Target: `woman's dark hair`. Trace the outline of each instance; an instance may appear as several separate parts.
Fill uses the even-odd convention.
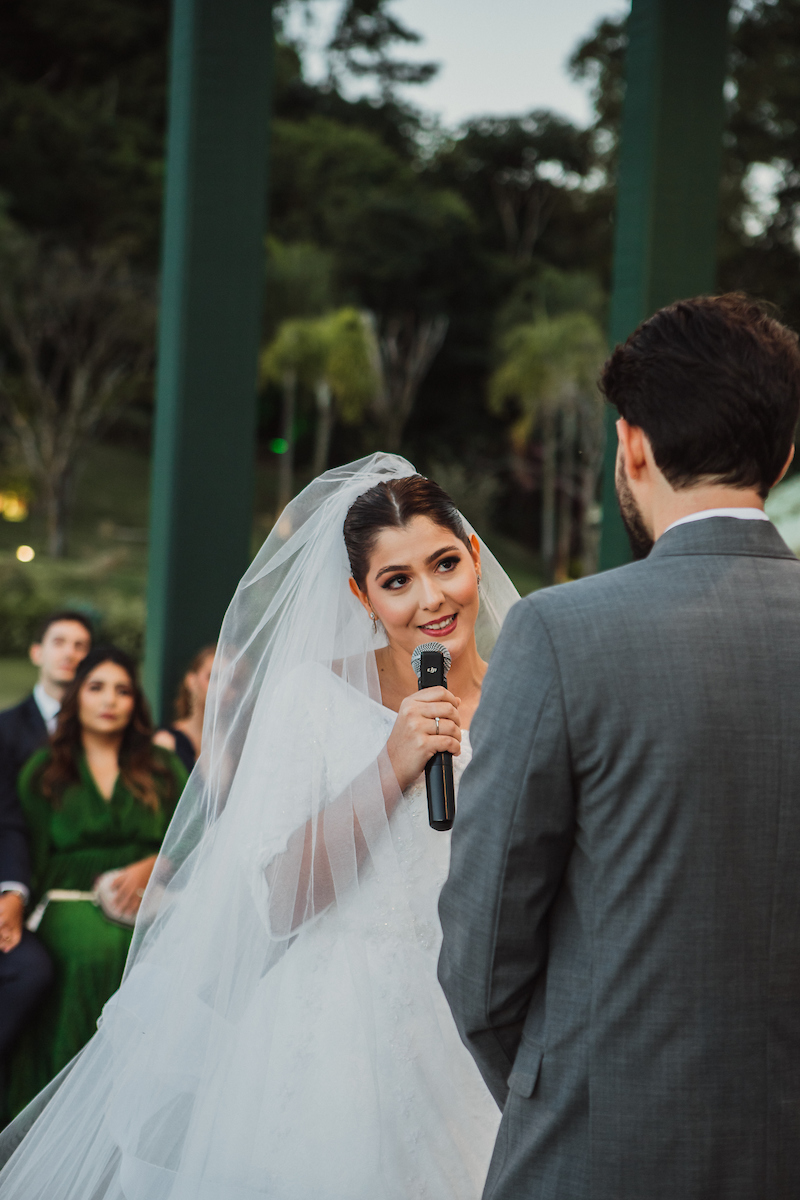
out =
[[[414,517],[425,516],[436,524],[447,529],[470,550],[470,544],[459,513],[452,500],[438,484],[420,475],[415,475],[381,482],[362,494],[349,509],[344,524],[344,537],[353,577],[362,592],[369,568],[369,561],[380,530],[387,528],[404,528]]]
[[[40,775],[39,782],[43,795],[56,805],[68,786],[79,781],[78,759],[82,749],[81,727],[79,715],[79,695],[90,674],[103,663],[111,662],[121,667],[129,676],[134,695],[134,706],[131,718],[124,732],[119,755],[120,776],[123,782],[148,808],[157,811],[160,806],[160,793],[156,786],[156,779],[162,782],[162,792],[169,796],[175,785],[173,776],[162,756],[152,744],[153,729],[147,702],[139,684],[135,662],[127,653],[112,645],[93,648],[78,667],[75,677],[64,695],[56,729],[50,741],[50,755]]]
[[[202,648],[192,659],[187,667],[178,689],[174,703],[174,720],[182,720],[188,718],[192,711],[192,699],[185,680],[188,675],[197,673],[209,656],[213,657],[216,652],[216,644],[211,644]]]
[[[684,488],[705,479],[742,488],[753,487],[765,498],[781,471],[791,449],[800,410],[800,352],[797,334],[768,314],[762,306],[739,292],[675,302],[642,323],[611,355],[602,372],[601,389],[627,422],[642,429],[650,442],[657,465],[674,488]]]

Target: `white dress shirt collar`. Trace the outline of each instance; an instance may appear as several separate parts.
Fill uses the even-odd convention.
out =
[[[59,700],[55,699],[46,692],[41,682],[37,682],[33,689],[34,700],[41,714],[46,726],[48,734],[52,734],[55,730],[61,705]]]
[[[770,519],[762,509],[750,507],[736,507],[732,508],[713,508],[696,512],[683,517],[670,524],[664,532],[668,531],[684,524],[714,517],[727,517],[742,520],[752,520],[769,521]]]

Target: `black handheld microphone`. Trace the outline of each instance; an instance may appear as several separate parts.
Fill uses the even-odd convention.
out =
[[[437,752],[428,762],[425,768],[427,799],[430,826],[439,832],[451,829],[454,823],[455,807],[452,756],[450,752]],[[416,647],[412,655],[411,663],[419,681],[419,689],[446,685],[446,673],[451,667],[451,654],[441,643],[431,642]]]

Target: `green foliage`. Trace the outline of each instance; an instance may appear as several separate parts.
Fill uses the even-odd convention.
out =
[[[282,322],[275,336],[262,353],[260,366],[262,380],[284,385],[287,375],[311,391],[322,381],[328,385],[336,402],[338,413],[346,423],[354,423],[361,419],[378,386],[375,364],[376,350],[370,324],[363,314],[350,306],[316,318],[296,318]]]
[[[480,221],[482,239],[495,250],[505,253],[519,264],[530,262],[535,247],[550,219],[567,176],[586,177],[593,163],[590,136],[568,120],[545,110],[539,110],[522,117],[486,117],[467,122],[455,137],[442,147],[431,167],[431,174],[459,191]]]
[[[350,306],[329,315],[323,325],[323,335],[327,341],[328,348],[324,371],[325,379],[331,389],[339,416],[346,424],[354,424],[360,421],[374,397],[379,384],[376,368],[377,353],[371,326],[363,314]]]
[[[29,229],[46,232],[65,242],[82,247],[121,241],[140,259],[156,265],[160,227],[169,6],[156,0],[6,0],[0,9],[0,186],[10,198],[11,214]]]
[[[265,302],[265,326],[268,338],[272,338],[281,319],[321,315],[332,307],[333,287],[333,255],[310,242],[286,243],[271,235],[267,240],[266,295]]]
[[[392,58],[391,51],[397,43],[417,44],[422,40],[420,35],[410,30],[388,11],[388,0],[345,0],[332,38],[328,47],[335,71],[337,66],[357,78],[368,76],[375,78],[383,95],[389,94],[397,84],[423,84],[435,76],[439,64],[403,61]]]
[[[303,76],[304,45],[287,41],[285,17],[301,5],[313,13],[320,0],[279,0],[264,342],[273,342],[284,321],[318,322],[347,308],[353,342],[341,341],[346,382],[331,386],[328,447],[335,462],[359,455],[372,438],[393,439],[423,467],[446,456],[499,488],[492,512],[508,531],[536,542],[540,482],[519,485],[518,463],[508,466],[508,435],[524,401],[499,402],[496,375],[490,405],[486,401],[498,344],[514,330],[581,311],[604,327],[610,281],[613,178],[624,83],[625,20],[603,19],[575,52],[572,69],[591,86],[597,119],[588,131],[548,111],[471,120],[458,130],[442,131],[397,96],[398,84],[430,78],[434,65],[406,62],[404,49],[420,39],[395,16],[396,0],[339,0],[337,22],[327,51],[329,78],[314,84]],[[7,0],[0,8],[0,189],[19,228],[87,264],[110,247],[137,270],[156,272],[161,211],[169,7],[162,0]],[[796,239],[800,189],[800,0],[743,0],[734,10],[721,218],[719,286],[746,288],[779,303],[788,319],[800,324],[800,275]],[[283,333],[280,374],[288,361],[302,361],[296,424],[298,476],[310,472],[325,394],[319,389],[320,336],[309,327]],[[383,355],[383,393],[394,412],[399,393],[411,398],[408,421],[380,422],[374,403],[376,345]],[[773,212],[756,214],[750,192],[754,164],[770,164],[778,181]],[[411,366],[425,330],[431,331],[429,371],[412,380]],[[274,386],[264,398],[263,434],[280,435]],[[374,315],[373,343],[365,366],[358,330],[365,309]],[[373,94],[350,101],[344,85],[355,77],[373,81]],[[137,410],[146,426],[150,413],[147,391],[139,388]],[[531,462],[539,451],[535,421],[526,434]],[[1,350],[15,371],[8,342]],[[522,347],[504,343],[512,358]]]
[[[21,565],[11,555],[3,554],[0,558],[0,655],[24,655],[36,636],[39,624],[48,613],[65,606],[77,608],[87,613],[95,622],[99,637],[116,643],[138,658],[142,653],[145,614],[143,596],[124,595],[109,579],[109,572],[113,565],[113,556],[99,555],[85,563],[60,564],[41,560]]]
[[[800,253],[797,242],[800,225],[800,124],[796,121],[800,97],[800,2],[796,0],[741,0],[733,6],[726,89],[727,109],[721,188],[718,284],[720,290],[742,289],[776,303],[790,323],[800,326]],[[626,44],[626,18],[604,19],[574,53],[571,63],[576,77],[591,81],[597,119],[594,127],[595,143],[600,161],[613,179],[624,95],[624,56]],[[751,186],[753,168],[768,166],[776,175],[774,194],[767,206],[754,201]]]
[[[556,410],[573,402],[573,397],[580,394],[594,394],[599,371],[607,353],[605,337],[596,321],[587,313],[571,312],[552,319],[544,318],[512,328],[501,341],[501,362],[490,380],[490,403],[495,411],[502,411],[509,399],[518,400],[521,411],[511,427],[512,441],[519,450],[525,447],[542,412],[547,409]]]
[[[7,220],[0,222],[0,344],[6,351],[5,369],[0,377],[0,414],[6,424],[6,438],[15,449],[17,461],[23,462],[48,514],[50,554],[63,555],[75,473],[93,438],[150,379],[154,303],[148,280],[138,279],[117,252],[98,249],[83,254],[24,233]]]
[[[282,384],[288,375],[311,388],[324,371],[327,353],[327,343],[319,322],[309,319],[295,318],[281,323],[272,342],[262,352],[260,363],[262,380]]]

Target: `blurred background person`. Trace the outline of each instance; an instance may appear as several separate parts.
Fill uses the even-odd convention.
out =
[[[167,749],[177,755],[190,774],[200,754],[205,707],[211,672],[217,645],[208,645],[198,652],[190,663],[179,688],[174,707],[175,718],[172,724],[159,729],[153,739],[154,743]]]
[[[102,1007],[120,983],[132,935],[132,925],[168,824],[188,775],[177,758],[162,747],[153,746],[150,716],[133,660],[117,647],[107,646],[93,649],[80,665],[65,695],[51,744],[35,753],[22,771],[17,789],[31,839],[32,901],[45,902],[51,889],[59,889],[59,897],[47,902],[37,933],[54,962],[55,983],[26,1026],[14,1052],[9,1073],[9,1107],[16,1113],[66,1064],[94,1033]],[[98,877],[111,870],[119,870],[111,890],[123,924],[110,920],[88,897]]]
[[[38,639],[30,648],[30,658],[40,671],[33,693],[17,705],[0,714],[0,1123],[5,1109],[5,1060],[25,1019],[52,980],[52,966],[48,955],[34,935],[24,929],[23,922],[30,889],[30,859],[25,821],[16,792],[16,783],[20,770],[33,753],[47,741],[48,733],[54,731],[64,691],[73,681],[76,669],[91,647],[92,626],[82,612],[63,610],[51,614],[44,622]]]

